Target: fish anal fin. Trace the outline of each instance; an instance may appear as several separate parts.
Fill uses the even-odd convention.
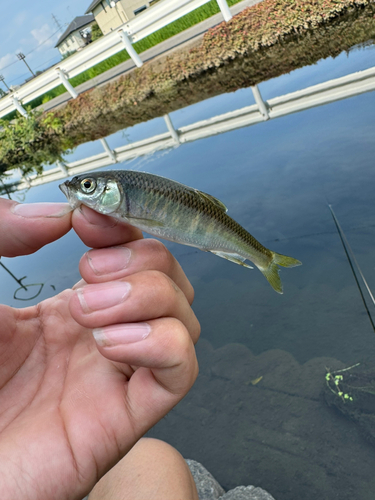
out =
[[[213,196],[209,194],[196,190],[195,190],[199,195],[205,198],[211,202],[215,205],[220,209],[225,212],[229,211],[228,210],[228,209],[223,202],[222,202]]]
[[[162,222],[151,219],[144,218],[128,217],[127,218],[128,222],[136,227],[139,223],[150,228],[157,227],[164,227],[164,225]]]
[[[245,262],[246,258],[243,257],[238,254],[234,253],[230,253],[221,251],[208,250],[212,253],[220,257],[247,268],[252,269],[254,268]]]

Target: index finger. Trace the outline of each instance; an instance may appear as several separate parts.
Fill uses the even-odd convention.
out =
[[[141,231],[133,226],[127,224],[107,215],[103,215],[83,205],[81,205],[78,209],[74,210],[72,218],[72,224],[75,231],[86,246],[93,248],[103,248],[117,245],[144,238]]]
[[[66,203],[43,203],[21,204],[11,200],[0,198],[0,256],[11,257],[29,254],[34,252],[43,246],[61,237],[71,229],[71,207]]]

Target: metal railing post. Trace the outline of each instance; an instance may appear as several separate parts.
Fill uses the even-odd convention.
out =
[[[133,47],[131,42],[129,38],[122,28],[118,32],[121,39],[129,55],[137,67],[142,67],[143,63],[139,56]]]
[[[167,127],[170,133],[176,144],[180,144],[179,136],[177,131],[176,131],[170,118],[169,114],[165,114],[164,117]]]
[[[15,107],[19,112],[21,115],[27,118],[28,117],[28,113],[27,112],[23,107],[16,96],[12,96],[12,100]]]
[[[25,176],[21,168],[19,168],[17,169],[20,175],[21,179],[23,179],[28,186],[30,189],[31,187],[31,183],[30,181],[26,175],[25,173]]]
[[[111,159],[113,163],[116,163],[117,161],[114,151],[110,149],[110,148],[105,138],[101,138],[100,141],[102,144],[104,149],[108,155]]]
[[[263,120],[267,120],[270,118],[269,113],[268,107],[266,102],[264,102],[261,95],[257,85],[253,86],[250,87],[253,93],[253,95],[260,112],[263,116]]]
[[[78,97],[78,94],[68,80],[67,76],[64,73],[61,69],[62,68],[56,68],[56,70],[61,81],[64,86],[70,94],[74,99]]]
[[[232,15],[229,8],[227,3],[226,0],[217,0],[218,5],[220,9],[225,21],[229,21],[232,17]]]
[[[59,168],[64,175],[69,176],[69,173],[67,168],[65,164],[64,164],[59,160],[57,160],[56,163]]]

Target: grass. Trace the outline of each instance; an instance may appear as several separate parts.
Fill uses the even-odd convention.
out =
[[[158,44],[220,12],[218,5],[216,0],[211,1],[192,12],[186,15],[136,43],[133,46],[137,53],[139,54]],[[127,52],[123,50],[69,80],[73,87],[75,87],[91,79],[122,63],[130,58]],[[33,109],[66,92],[65,88],[62,84],[27,104]],[[226,0],[229,6],[234,5],[242,0]],[[7,115],[6,119],[10,119],[14,117],[16,112]]]

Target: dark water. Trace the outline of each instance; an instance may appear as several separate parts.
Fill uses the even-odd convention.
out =
[[[324,397],[326,367],[331,370],[359,363],[372,367],[375,363],[375,334],[341,243],[328,206],[332,205],[371,289],[375,291],[375,221],[374,192],[375,132],[375,92],[362,95],[193,142],[118,166],[166,176],[214,195],[229,207],[229,214],[272,250],[298,258],[304,266],[280,271],[285,295],[276,294],[258,270],[251,271],[195,249],[174,244],[166,244],[179,260],[196,290],[194,309],[202,325],[202,336],[197,348],[201,371],[193,391],[149,434],[169,441],[186,457],[201,461],[227,490],[243,483],[264,487],[278,500],[305,499],[342,499],[373,500],[375,488],[375,449],[361,429],[325,404]],[[45,283],[38,301],[73,285],[79,278],[77,264],[85,248],[74,234],[70,234],[32,256],[1,260],[18,278],[28,275],[24,283]],[[373,66],[375,62],[375,48],[369,45],[259,85],[262,96],[267,99]],[[250,89],[243,89],[231,94],[222,95],[172,113],[175,128],[255,103]],[[107,138],[111,148],[163,132],[166,124],[162,119],[156,119]],[[0,301],[19,308],[37,301],[20,302],[12,298],[18,284],[0,268]],[[56,182],[27,191],[25,201],[64,201]],[[103,151],[99,142],[81,145],[67,160],[71,161]],[[367,300],[370,311],[375,319],[374,306]],[[259,377],[263,377],[256,385],[251,383]]]

